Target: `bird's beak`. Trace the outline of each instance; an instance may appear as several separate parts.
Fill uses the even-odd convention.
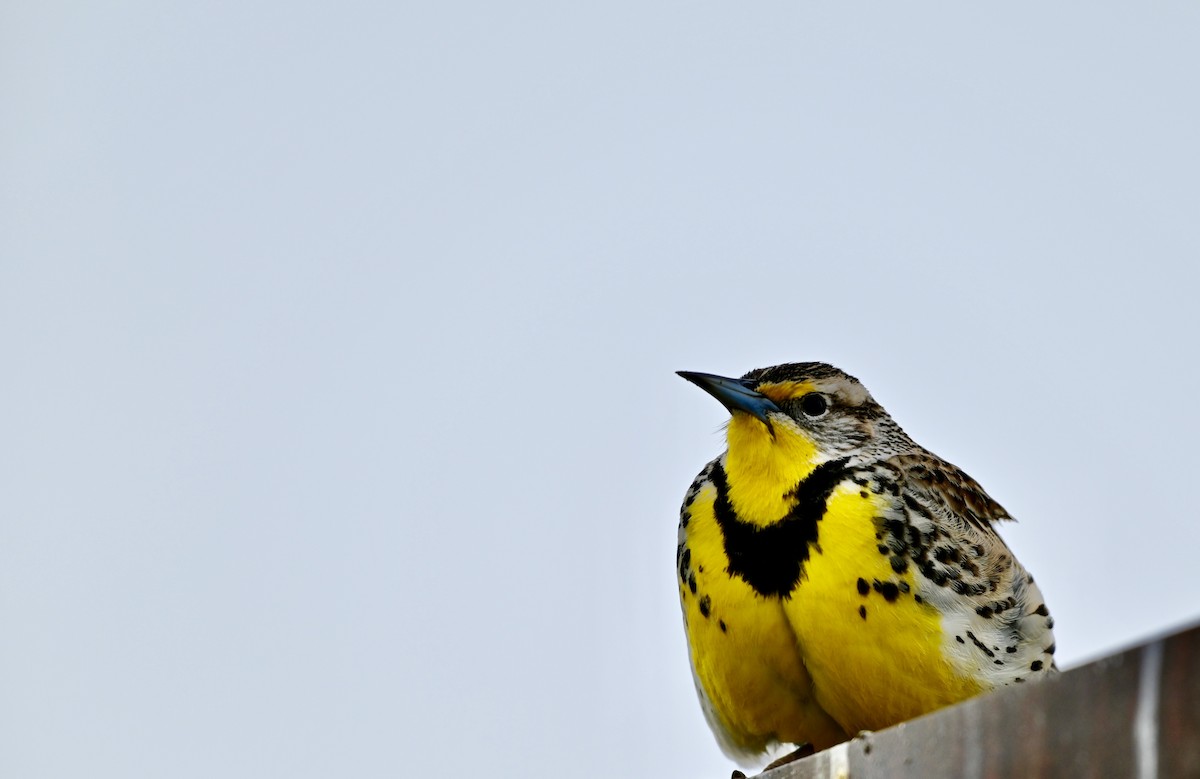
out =
[[[751,415],[771,427],[768,414],[772,412],[782,413],[781,409],[769,398],[753,389],[753,382],[746,380],[688,371],[677,371],[678,375],[695,384],[716,398],[732,413],[740,411]]]

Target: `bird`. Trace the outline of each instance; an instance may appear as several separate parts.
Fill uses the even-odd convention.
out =
[[[682,370],[677,374],[712,395],[729,410],[725,452],[705,465],[686,492],[680,514],[676,566],[691,668],[703,713],[723,752],[742,767],[758,766],[791,744],[798,748],[772,763],[771,767],[1001,687],[1031,682],[1055,672],[1053,622],[1039,587],[998,534],[997,525],[1012,518],[973,478],[914,442],[856,378],[823,362],[796,362],[753,370],[738,378]]]

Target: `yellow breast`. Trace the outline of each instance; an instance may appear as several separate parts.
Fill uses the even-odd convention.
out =
[[[844,741],[847,735],[813,699],[812,683],[780,600],[761,597],[742,579],[728,576],[721,533],[712,511],[716,491],[710,484],[693,500],[687,530],[687,567],[680,588],[692,666],[716,721],[712,723],[728,751],[753,757],[773,743],[812,743],[822,748]]]
[[[825,516],[819,524],[818,549],[809,557],[801,583],[783,606],[796,637],[798,650],[812,676],[817,702],[851,733],[884,728],[981,692],[978,681],[958,674],[944,655],[942,620],[936,608],[919,600],[910,566],[901,574],[892,569],[889,555],[879,553],[875,518],[882,512],[882,498],[866,493],[853,484],[844,484],[831,495]]]
[[[844,480],[828,497],[798,581],[787,595],[759,592],[742,576],[732,572],[717,508],[718,489],[709,481],[686,510],[681,553],[680,586],[693,669],[707,699],[714,727],[730,751],[759,752],[773,741],[830,746],[859,731],[884,728],[980,692],[979,683],[956,673],[943,654],[943,632],[940,612],[918,598],[911,569],[897,573],[879,548],[878,521],[886,500]],[[815,471],[815,446],[782,430],[768,438],[761,423],[735,415],[729,430],[730,448],[723,473],[732,507],[740,520],[763,530],[783,519],[796,503],[796,485]]]

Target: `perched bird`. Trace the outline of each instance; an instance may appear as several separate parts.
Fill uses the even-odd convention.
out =
[[[742,765],[757,765],[775,745],[797,744],[823,750],[862,731],[884,728],[1001,686],[1031,681],[1053,671],[1053,623],[1039,589],[996,532],[997,522],[1011,518],[970,476],[916,444],[856,379],[827,364],[808,361],[754,370],[737,379],[687,371],[679,374],[717,398],[732,414],[726,430],[728,450],[705,466],[686,493],[680,516],[677,557],[679,588],[693,673],[704,714],[724,752]]]

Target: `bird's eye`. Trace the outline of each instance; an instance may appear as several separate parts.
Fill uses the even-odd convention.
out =
[[[813,392],[807,394],[800,398],[799,405],[802,412],[808,417],[815,418],[823,416],[828,411],[828,399],[822,394]]]

